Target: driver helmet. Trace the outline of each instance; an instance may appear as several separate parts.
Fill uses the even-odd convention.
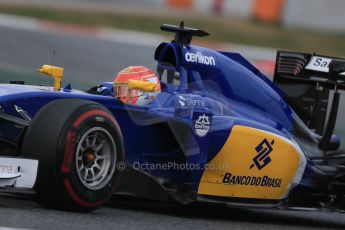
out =
[[[161,91],[160,81],[158,77],[155,72],[143,66],[129,66],[118,73],[114,80],[113,79],[114,85],[114,96],[119,99],[124,103],[134,105],[147,105],[151,103],[157,96]],[[147,91],[138,90],[134,89],[128,89],[128,82],[132,80],[139,82],[141,81],[155,83],[153,90]]]

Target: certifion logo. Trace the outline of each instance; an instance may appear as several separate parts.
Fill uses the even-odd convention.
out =
[[[194,53],[188,52],[185,55],[185,59],[187,62],[196,63],[207,65],[211,65],[214,66],[216,65],[214,57],[210,56],[203,55],[201,52]]]
[[[258,154],[253,158],[253,163],[250,167],[251,170],[255,165],[259,170],[260,170],[264,168],[266,166],[271,162],[270,154],[273,150],[274,141],[273,139],[270,143],[267,139],[264,139],[255,149]]]

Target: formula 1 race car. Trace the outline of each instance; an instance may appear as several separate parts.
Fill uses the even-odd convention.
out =
[[[143,106],[127,105],[114,96],[114,82],[105,82],[85,92],[72,89],[70,85],[60,88],[64,69],[46,64],[39,71],[54,77],[54,87],[26,85],[22,82],[15,81],[0,86],[0,192],[34,191],[37,201],[45,207],[75,211],[91,211],[105,204],[113,194],[124,194],[164,201],[175,201],[185,204],[196,201],[225,203],[230,206],[269,208],[311,207],[332,210],[341,210],[345,208],[345,152],[339,150],[340,140],[333,134],[340,100],[340,92],[345,86],[345,60],[313,54],[278,51],[273,83],[238,53],[220,52],[206,48],[190,45],[193,37],[203,37],[209,35],[205,31],[184,27],[182,22],[180,26],[162,25],[161,30],[176,33],[173,42],[160,44],[156,50],[157,72],[161,82],[161,91],[151,104]],[[145,82],[128,82],[126,90],[148,91],[150,87]]]

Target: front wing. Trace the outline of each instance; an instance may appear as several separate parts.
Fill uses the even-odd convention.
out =
[[[0,189],[17,188],[32,189],[35,183],[37,175],[38,165],[38,160],[27,159],[10,157],[6,157],[0,156]]]

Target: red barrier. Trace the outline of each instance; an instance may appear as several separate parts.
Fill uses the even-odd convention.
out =
[[[213,13],[216,14],[221,14],[223,10],[224,4],[224,0],[213,0]]]
[[[260,21],[267,22],[271,22],[275,23],[280,22],[283,9],[286,1],[284,0],[256,0],[254,1],[253,10],[253,14],[254,18]]]
[[[192,0],[167,0],[166,3],[168,7],[184,9],[192,9],[193,7],[193,5],[194,1]]]

